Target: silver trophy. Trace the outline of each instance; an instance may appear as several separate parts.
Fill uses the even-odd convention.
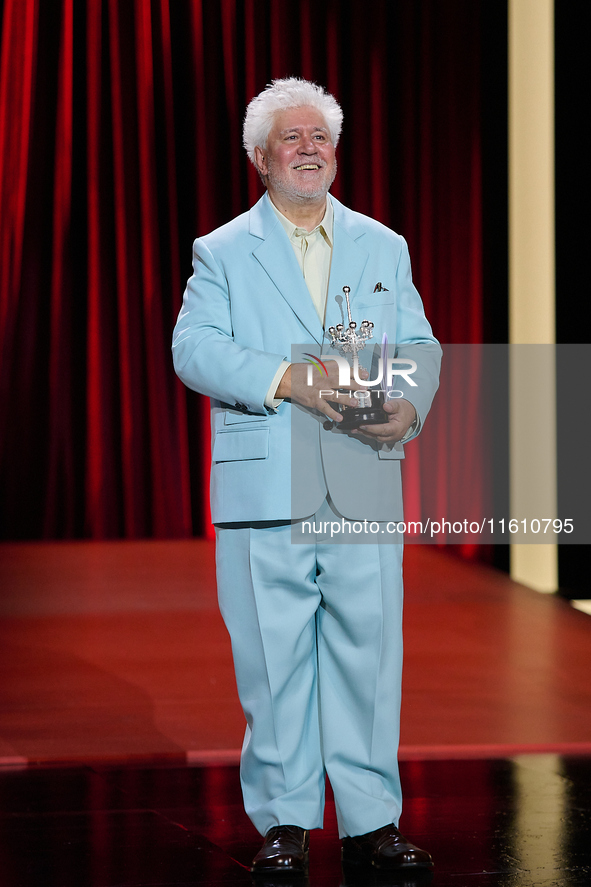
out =
[[[343,290],[345,295],[349,324],[346,329],[343,323],[329,327],[328,332],[330,336],[330,346],[336,349],[343,356],[354,363],[358,360],[359,352],[364,349],[366,342],[373,338],[374,323],[364,319],[359,327],[352,317],[349,297],[350,287],[344,285]],[[344,416],[340,424],[329,420],[323,424],[328,431],[336,425],[340,430],[349,431],[362,425],[383,424],[388,420],[381,404],[373,405],[370,391],[356,391],[354,396],[358,403],[358,407],[344,406],[339,403],[330,403]]]

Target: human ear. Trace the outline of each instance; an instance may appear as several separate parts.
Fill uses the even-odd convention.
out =
[[[255,146],[254,152],[256,165],[262,175],[267,175],[268,169],[265,155],[263,151],[259,146]]]

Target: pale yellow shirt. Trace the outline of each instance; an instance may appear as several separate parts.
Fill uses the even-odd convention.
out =
[[[292,245],[294,252],[319,318],[324,327],[325,314],[333,244],[333,223],[334,213],[331,200],[327,197],[325,214],[319,225],[309,232],[296,226],[271,203],[275,212],[288,236]]]
[[[302,228],[299,228],[280,212],[271,201],[271,205],[289,238],[316,311],[323,326],[325,314],[332,255],[334,210],[331,200],[327,197],[325,214],[319,225],[309,232]],[[269,387],[265,401],[266,407],[275,408],[282,402],[274,396],[279,383],[289,365],[289,361],[283,361]]]

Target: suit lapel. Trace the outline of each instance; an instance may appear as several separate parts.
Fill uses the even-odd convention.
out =
[[[271,205],[267,193],[250,211],[250,233],[261,239],[261,243],[253,249],[253,254],[300,321],[319,345],[323,338],[322,328],[289,240]],[[368,260],[368,252],[363,243],[366,238],[365,228],[359,223],[357,214],[353,213],[331,196],[334,208],[333,250],[327,300],[325,327],[342,322],[341,311],[335,297],[341,295],[345,322],[348,323],[343,288],[347,284],[351,288],[350,297],[353,306],[363,272]],[[354,320],[360,322],[361,318],[354,316]]]
[[[269,203],[269,196],[265,195],[250,211],[250,232],[263,240],[253,251],[253,255],[264,269],[281,295],[287,302],[295,314],[317,343],[322,341],[322,329],[321,324],[287,235]]]

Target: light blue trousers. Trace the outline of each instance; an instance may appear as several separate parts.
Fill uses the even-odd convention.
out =
[[[262,835],[275,825],[294,824],[307,829],[322,828],[325,778],[328,774],[335,797],[340,836],[364,834],[391,822],[398,824],[402,802],[397,760],[402,662],[402,544],[337,544],[314,541],[292,545],[292,527],[284,526],[217,528],[217,571],[220,608],[231,638],[238,692],[247,723],[241,759],[241,779],[246,812]],[[336,520],[327,502],[312,520]]]

